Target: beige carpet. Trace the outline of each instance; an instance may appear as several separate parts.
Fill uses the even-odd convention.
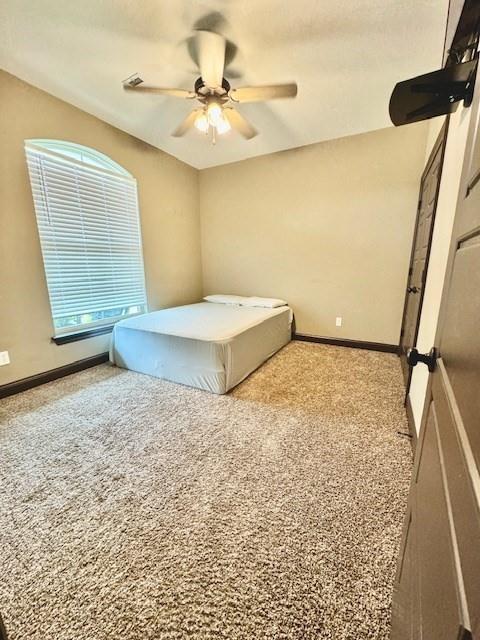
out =
[[[278,639],[387,639],[391,590],[411,467],[410,443],[395,432],[407,429],[403,408],[400,363],[395,355],[292,342],[228,396],[218,396],[104,365],[4,400],[0,407],[0,607],[11,640]]]

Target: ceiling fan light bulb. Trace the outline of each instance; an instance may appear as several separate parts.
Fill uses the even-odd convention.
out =
[[[222,116],[218,121],[216,125],[216,130],[218,134],[222,134],[226,133],[231,130],[231,126],[227,119],[226,118]]]
[[[198,130],[203,133],[207,133],[209,129],[210,124],[208,119],[205,113],[200,113],[195,120],[194,125],[197,129]]]
[[[207,111],[207,115],[209,123],[213,126],[217,126],[219,120],[223,119],[222,108],[217,102],[213,101],[208,104]]]

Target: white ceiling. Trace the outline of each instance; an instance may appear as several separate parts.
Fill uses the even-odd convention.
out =
[[[387,103],[395,82],[441,67],[448,0],[32,0],[2,0],[0,10],[0,66],[22,79],[146,141],[199,169],[263,154],[390,126]],[[203,17],[216,13],[210,23],[237,46],[237,52],[225,75],[233,86],[296,81],[300,87],[297,99],[244,105],[237,107],[261,133],[257,138],[247,141],[234,132],[227,133],[214,148],[203,135],[194,130],[180,140],[169,135],[192,107],[192,102],[166,97],[124,93],[120,81],[138,71],[147,83],[190,89],[199,74],[188,53],[186,42]]]

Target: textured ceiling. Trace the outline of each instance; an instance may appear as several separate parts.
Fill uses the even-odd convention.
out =
[[[441,67],[448,0],[172,0],[2,0],[0,8],[0,66],[22,79],[146,141],[196,167],[201,168],[389,126],[388,101],[393,85],[399,80]],[[195,26],[211,26],[231,41],[233,58],[224,74],[233,86],[296,81],[300,87],[297,99],[244,105],[237,107],[261,133],[256,139],[246,141],[233,131],[220,138],[215,147],[196,130],[179,140],[169,135],[191,108],[193,102],[158,96],[125,94],[120,81],[137,71],[147,83],[190,89],[199,74],[188,52],[187,42]]]

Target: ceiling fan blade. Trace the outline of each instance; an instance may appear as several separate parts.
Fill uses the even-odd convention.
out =
[[[176,128],[172,134],[173,137],[182,137],[194,124],[195,120],[197,116],[203,109],[195,109],[191,112],[190,112],[177,128]]]
[[[287,84],[267,85],[262,86],[238,88],[230,91],[230,95],[234,101],[242,103],[261,101],[283,98],[294,98],[297,94],[298,88],[296,83],[291,83]]]
[[[230,107],[223,109],[224,118],[226,118],[231,127],[238,131],[241,135],[247,139],[251,139],[259,134],[254,127],[237,111]]]
[[[133,92],[142,93],[146,93],[170,96],[180,98],[195,98],[195,93],[184,89],[166,88],[156,87],[140,84],[134,85],[124,84],[123,86],[124,90]]]
[[[224,37],[214,32],[200,30],[195,33],[195,44],[198,62],[201,76],[206,86],[212,89],[222,86],[225,61],[226,41]]]

